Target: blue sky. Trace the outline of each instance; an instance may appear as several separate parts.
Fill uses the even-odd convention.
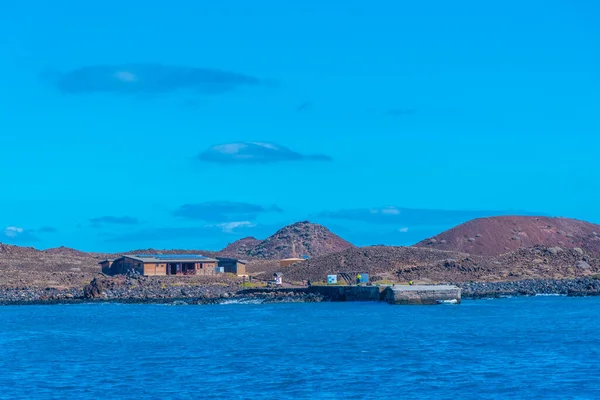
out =
[[[0,241],[43,248],[64,245],[85,250],[112,251],[152,247],[217,249],[242,236],[266,237],[284,224],[306,219],[324,224],[356,244],[410,244],[470,218],[495,214],[528,213],[572,217],[600,223],[597,150],[600,144],[600,51],[599,6],[591,1],[382,1],[191,1],[105,1],[92,5],[73,0],[24,0],[0,6],[0,41],[4,61],[0,65],[0,183]]]

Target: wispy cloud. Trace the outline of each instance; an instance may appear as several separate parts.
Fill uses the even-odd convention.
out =
[[[131,94],[148,94],[167,93],[185,89],[190,89],[205,94],[215,94],[227,92],[242,86],[250,86],[267,85],[268,83],[260,79],[247,75],[216,69],[144,63],[134,63],[130,64],[84,66],[65,73],[46,74],[61,92],[69,94],[100,93]]]
[[[393,206],[386,206],[386,207],[351,209],[347,209],[335,211],[326,211],[319,214],[320,218],[354,221],[377,224],[394,224],[408,227],[413,226],[458,224],[473,218],[516,214],[527,215],[530,213],[510,211],[470,210],[419,209],[404,208]]]
[[[0,233],[0,242],[3,241],[13,243],[30,243],[37,242],[41,241],[41,240],[38,234],[45,234],[52,233],[56,232],[56,229],[51,227],[44,227],[37,229],[26,229],[21,227],[15,226],[6,226]]]
[[[103,216],[89,219],[90,225],[97,228],[102,227],[106,225],[138,225],[140,221],[136,218],[128,216]]]
[[[215,226],[219,227],[225,233],[234,233],[237,229],[242,228],[249,228],[254,227],[257,225],[249,221],[232,221],[230,222],[220,223]]]
[[[241,236],[247,236],[247,232],[243,232],[243,229],[254,228],[255,224],[249,221],[234,221],[230,222],[194,227],[157,227],[116,234],[111,234],[105,235],[105,241],[111,243],[139,242],[150,243],[177,242],[183,241],[188,242],[196,239],[229,240],[231,234],[238,234]]]
[[[244,220],[255,220],[259,214],[271,212],[283,212],[280,208],[274,205],[269,207],[241,202],[217,201],[215,202],[208,202],[192,204],[185,204],[173,212],[174,216],[192,220],[198,220],[210,222],[230,222]]]
[[[198,155],[198,159],[205,162],[209,162],[221,164],[261,164],[296,161],[332,161],[331,157],[319,154],[315,155],[304,155],[291,150],[283,146],[272,143],[264,142],[235,142],[225,144],[217,145],[210,148]]]
[[[210,237],[219,231],[213,228],[207,227],[155,227],[157,228],[139,230],[115,235],[111,235],[104,241],[113,243],[126,242],[149,241],[171,241],[180,239],[201,238],[205,238]]]
[[[13,226],[8,226],[10,227],[6,227],[3,231],[3,235],[6,237],[13,238],[20,236],[22,236],[25,232],[26,231],[22,228]]]

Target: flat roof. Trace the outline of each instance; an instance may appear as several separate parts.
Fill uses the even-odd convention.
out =
[[[213,258],[206,257],[201,255],[187,254],[172,254],[174,255],[166,254],[137,254],[133,255],[126,255],[122,256],[125,257],[146,263],[157,263],[164,262],[168,263],[179,262],[216,262],[217,260]]]
[[[301,258],[286,258],[284,259],[279,260],[281,261],[304,261],[307,259]]]
[[[245,264],[249,263],[248,262],[247,260],[240,259],[232,257],[217,257],[215,258],[219,261],[234,261],[239,262]]]

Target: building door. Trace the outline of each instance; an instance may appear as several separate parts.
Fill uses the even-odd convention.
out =
[[[178,272],[178,264],[174,263],[170,264],[169,265],[169,270],[171,275],[176,275]]]

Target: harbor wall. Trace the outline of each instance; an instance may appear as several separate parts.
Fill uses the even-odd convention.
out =
[[[424,305],[437,304],[445,302],[450,302],[461,303],[461,288],[451,285],[418,285],[416,286],[388,286],[383,293],[383,299],[390,304],[403,305]]]

